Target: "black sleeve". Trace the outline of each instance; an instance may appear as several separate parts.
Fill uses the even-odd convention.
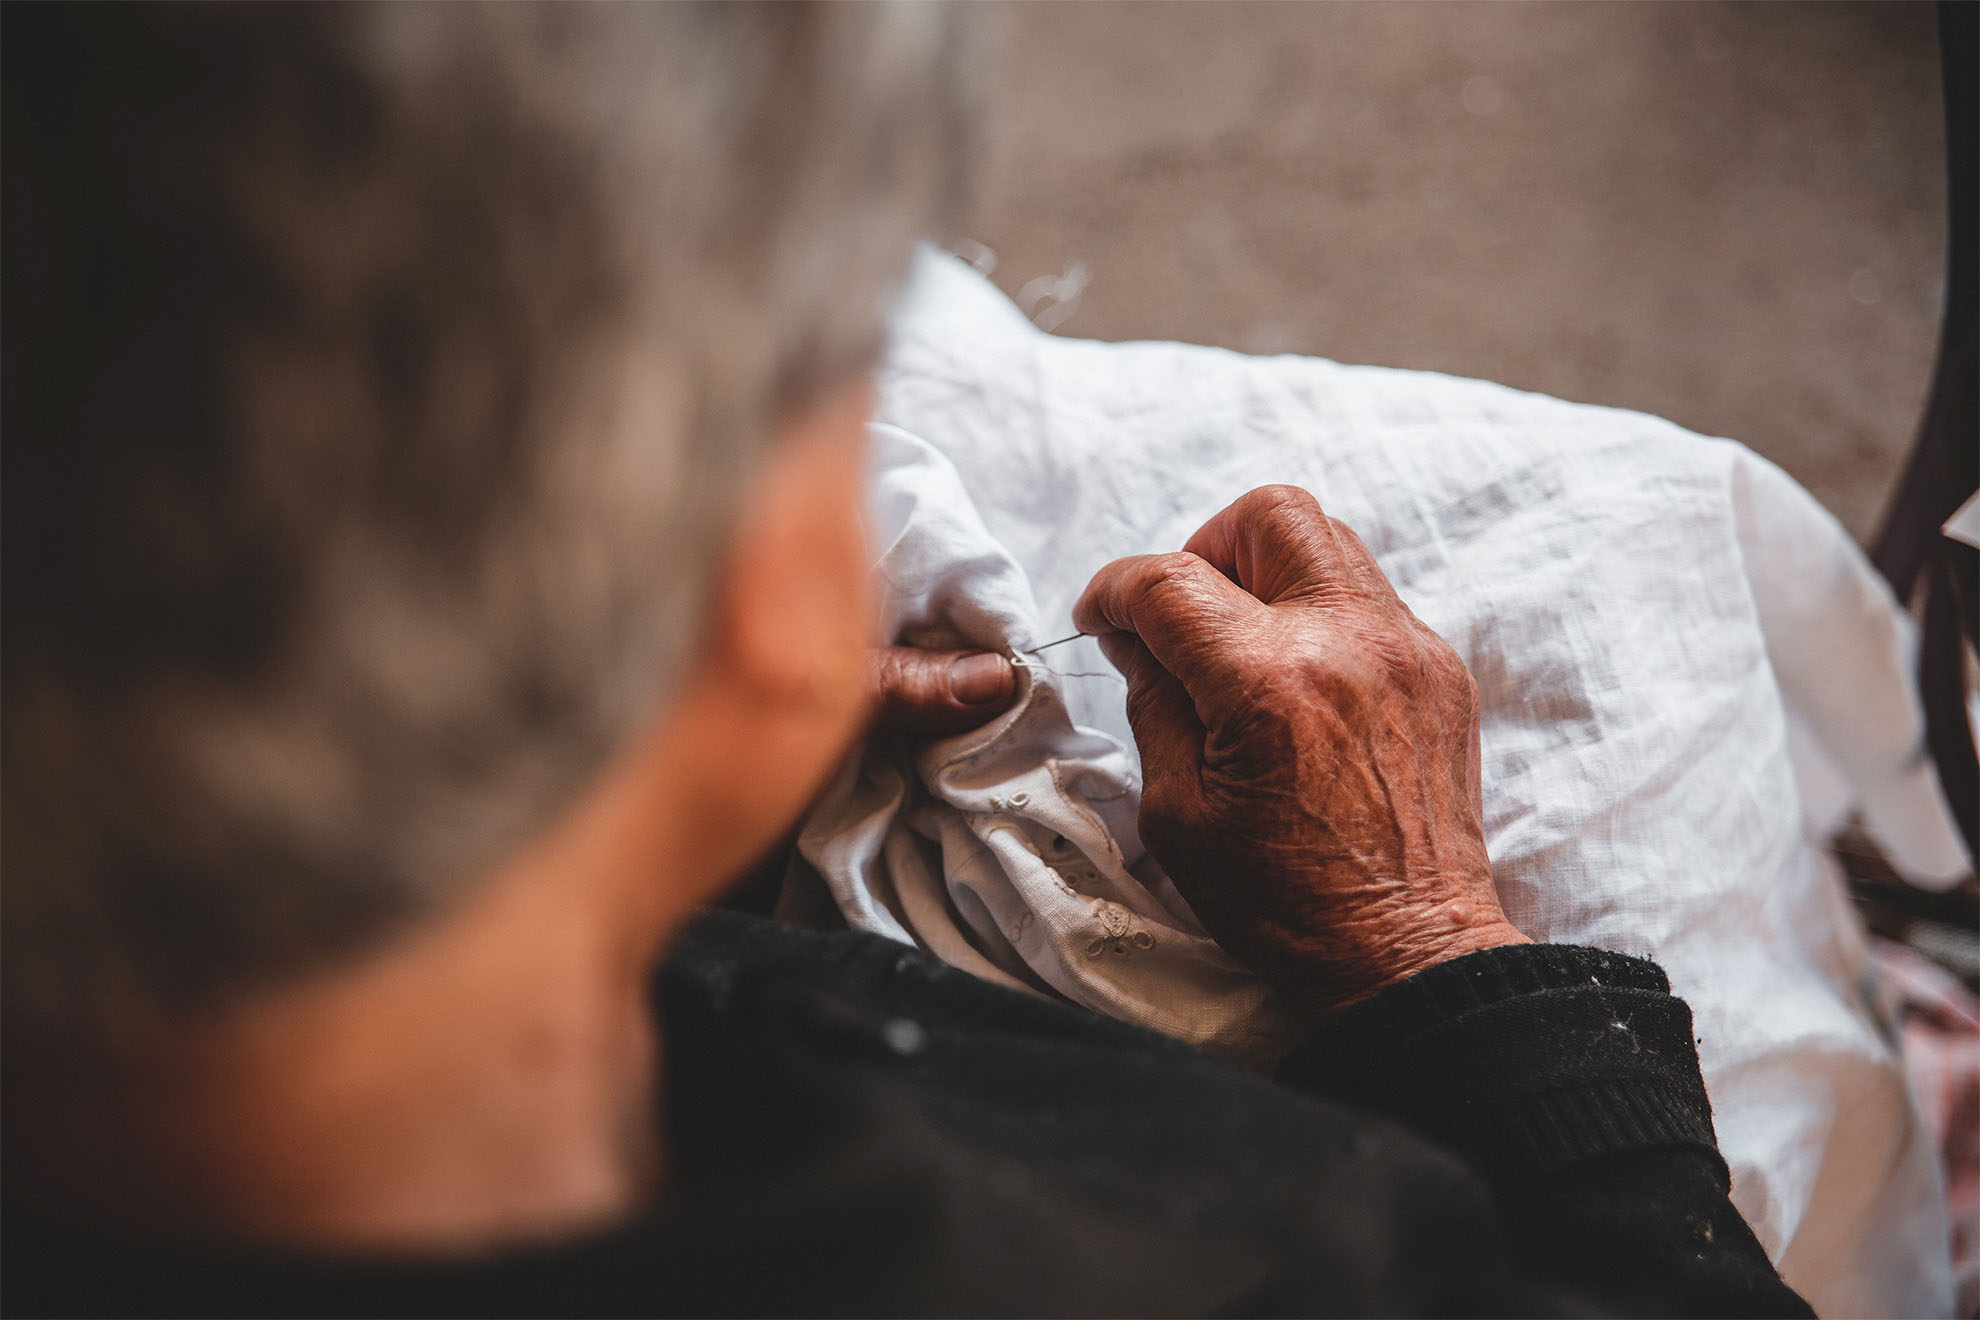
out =
[[[1716,1316],[1811,1316],[1810,1307],[1782,1281],[1729,1198],[1729,1173],[1717,1149],[1688,1010],[1655,964],[1625,955],[1558,945],[1521,945],[1483,951],[1434,967],[1348,1010],[1322,1027],[1283,1063],[1279,1078],[1290,1085],[1403,1122],[1466,1158],[1489,1181],[1522,1267],[1572,1287],[1602,1307],[1622,1313]]]

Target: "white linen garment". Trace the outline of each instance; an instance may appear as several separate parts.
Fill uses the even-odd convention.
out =
[[[1403,598],[1464,657],[1480,688],[1487,840],[1506,912],[1530,936],[1654,957],[1691,1007],[1735,1202],[1794,1286],[1823,1314],[1947,1314],[1952,1299],[1942,1190],[1873,988],[1862,932],[1820,840],[1853,807],[1862,810],[1901,868],[1928,881],[1956,876],[1966,862],[1924,758],[1904,620],[1839,525],[1782,472],[1733,442],[1700,438],[1660,420],[1437,375],[1170,344],[1103,344],[1048,337],[961,262],[924,251],[897,316],[875,435],[874,513],[890,640],[1022,649],[1073,632],[1068,609],[1096,567],[1120,555],[1177,549],[1200,523],[1245,490],[1274,481],[1302,485],[1362,536]],[[1119,682],[1089,640],[1033,656],[1017,708],[983,730],[916,748],[877,738],[851,759],[804,824],[799,847],[850,924],[920,946],[980,975],[1063,997],[1254,1063],[1268,1062],[1290,1039],[1269,991],[1208,940],[1135,835],[1139,771]]]

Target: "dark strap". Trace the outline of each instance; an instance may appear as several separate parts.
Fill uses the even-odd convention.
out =
[[[1941,526],[1980,486],[1980,209],[1980,100],[1975,99],[1980,67],[1980,7],[1967,0],[1941,0],[1938,10],[1948,166],[1948,282],[1941,340],[1931,393],[1915,446],[1873,551],[1873,560],[1901,600],[1908,601],[1923,577],[1925,600],[1918,674],[1927,727],[1927,745],[1971,856],[1980,856],[1980,767],[1968,714],[1962,638],[1980,646],[1980,551],[1943,536]]]

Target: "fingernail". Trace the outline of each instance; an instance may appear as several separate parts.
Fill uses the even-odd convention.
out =
[[[1011,673],[1008,661],[1000,655],[986,652],[960,657],[951,662],[949,673],[950,694],[957,700],[968,705],[988,704],[1005,696],[1010,691]]]

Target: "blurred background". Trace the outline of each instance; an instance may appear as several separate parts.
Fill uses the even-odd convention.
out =
[[[1496,3],[1388,0],[1288,3],[1074,3],[1000,5],[1003,52],[992,158],[970,235],[998,257],[991,278],[1058,333],[1104,339],[1163,338],[1479,376],[1572,399],[1639,409],[1748,444],[1788,469],[1867,543],[1914,436],[1931,376],[1944,288],[1945,166],[1933,8],[1927,3]]]

